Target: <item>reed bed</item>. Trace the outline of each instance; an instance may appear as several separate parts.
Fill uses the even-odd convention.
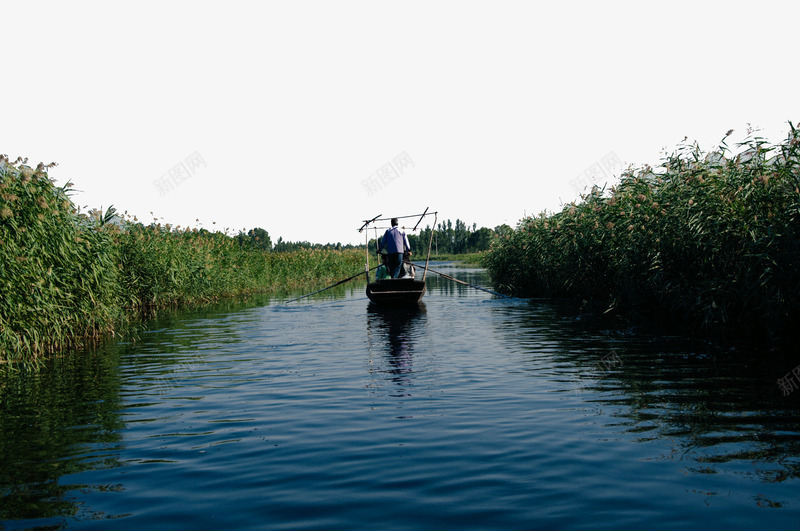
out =
[[[198,304],[253,293],[270,293],[316,286],[354,274],[363,268],[363,253],[357,250],[304,250],[286,253],[269,252],[246,245],[224,234],[121,221],[110,212],[104,216],[79,214],[69,196],[69,184],[57,188],[46,174],[7,164],[0,167],[0,328],[0,363],[12,361],[35,361],[48,354],[115,335],[144,311],[188,304]]]
[[[118,237],[123,291],[127,297],[126,306],[145,309],[166,307],[180,304],[209,302],[220,298],[259,292],[272,292],[315,285],[344,275],[349,276],[363,266],[363,256],[358,250],[301,250],[284,253],[269,252],[243,245],[225,234],[202,231],[175,231],[156,226],[129,225]]]
[[[121,317],[121,309],[118,303],[118,280],[117,253],[110,234],[93,229],[86,218],[78,217],[67,193],[68,186],[57,188],[45,175],[19,171],[7,165],[0,181],[0,283],[3,287],[0,302],[0,359],[35,356],[74,344],[78,339],[95,338],[113,331],[113,323]]]
[[[497,239],[484,261],[497,289],[520,296],[565,297],[583,301],[585,307],[616,316],[682,325],[692,334],[720,341],[778,347],[796,338],[800,304],[800,135],[791,122],[788,140],[775,146],[752,134],[733,154],[724,140],[717,150],[705,154],[696,144],[682,144],[657,167],[632,168],[620,176],[620,181],[608,194],[598,188],[554,214],[524,218],[512,233]]]

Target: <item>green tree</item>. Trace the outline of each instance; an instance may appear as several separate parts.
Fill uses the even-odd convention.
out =
[[[514,231],[507,225],[499,226],[494,230],[484,227],[478,229],[476,222],[470,227],[463,221],[456,219],[455,224],[450,220],[444,220],[440,222],[435,230],[429,226],[418,230],[416,234],[408,234],[409,243],[412,251],[416,256],[426,256],[433,232],[432,252],[443,254],[459,254],[489,250],[493,238],[498,235],[498,231],[504,234]],[[369,248],[373,251],[376,247],[375,239],[370,239]]]
[[[509,236],[513,234],[514,230],[513,228],[506,224],[502,224],[494,228],[494,234],[501,237],[505,236]]]
[[[254,246],[260,249],[265,250],[270,250],[272,247],[272,243],[270,237],[268,233],[265,229],[261,228],[255,228],[248,231],[248,235],[250,238]]]
[[[242,246],[250,247],[268,251],[272,249],[272,243],[268,232],[262,228],[254,228],[245,233],[240,231],[235,238],[238,243]]]
[[[489,229],[485,227],[481,227],[481,228],[472,232],[469,236],[467,243],[467,248],[468,252],[476,252],[489,250],[493,236],[493,232]]]

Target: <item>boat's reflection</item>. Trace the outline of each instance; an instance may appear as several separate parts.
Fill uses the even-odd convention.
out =
[[[373,378],[373,388],[378,384],[378,379],[389,380],[406,389],[400,395],[394,394],[392,396],[410,396],[407,388],[414,378],[413,358],[415,351],[415,339],[420,336],[420,330],[424,327],[426,320],[426,311],[424,303],[419,302],[410,306],[394,307],[369,303],[367,311],[367,338],[370,352],[369,371]]]

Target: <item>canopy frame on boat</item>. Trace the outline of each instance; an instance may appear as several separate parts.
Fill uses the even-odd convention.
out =
[[[404,216],[396,216],[382,219],[381,214],[364,221],[358,232],[365,232],[365,273],[367,280],[366,292],[370,300],[376,303],[384,303],[391,304],[417,302],[422,298],[425,292],[425,282],[428,270],[432,242],[438,216],[438,212],[429,212],[428,206],[423,213]],[[379,228],[378,223],[398,219],[419,218],[411,230],[415,231],[425,217],[430,215],[434,216],[433,230],[431,230],[422,281],[405,278],[376,280],[371,283],[369,277],[370,265],[369,256],[370,252],[369,245],[369,228],[373,228],[375,232],[376,252],[379,248],[377,232]]]

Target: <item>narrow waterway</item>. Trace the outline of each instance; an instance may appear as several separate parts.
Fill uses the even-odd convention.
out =
[[[762,353],[714,353],[681,338],[634,330],[610,330],[579,320],[551,301],[502,298],[430,275],[427,294],[418,308],[390,311],[371,305],[358,284],[290,304],[269,301],[161,316],[137,342],[115,342],[94,350],[56,358],[41,372],[0,373],[0,529],[118,528],[125,529],[308,529],[312,528],[445,529],[673,529],[680,525],[724,529],[773,527],[797,530],[800,508],[800,391],[776,384],[800,364],[800,353],[779,358]],[[437,263],[434,268],[473,284],[490,287],[484,271]]]

